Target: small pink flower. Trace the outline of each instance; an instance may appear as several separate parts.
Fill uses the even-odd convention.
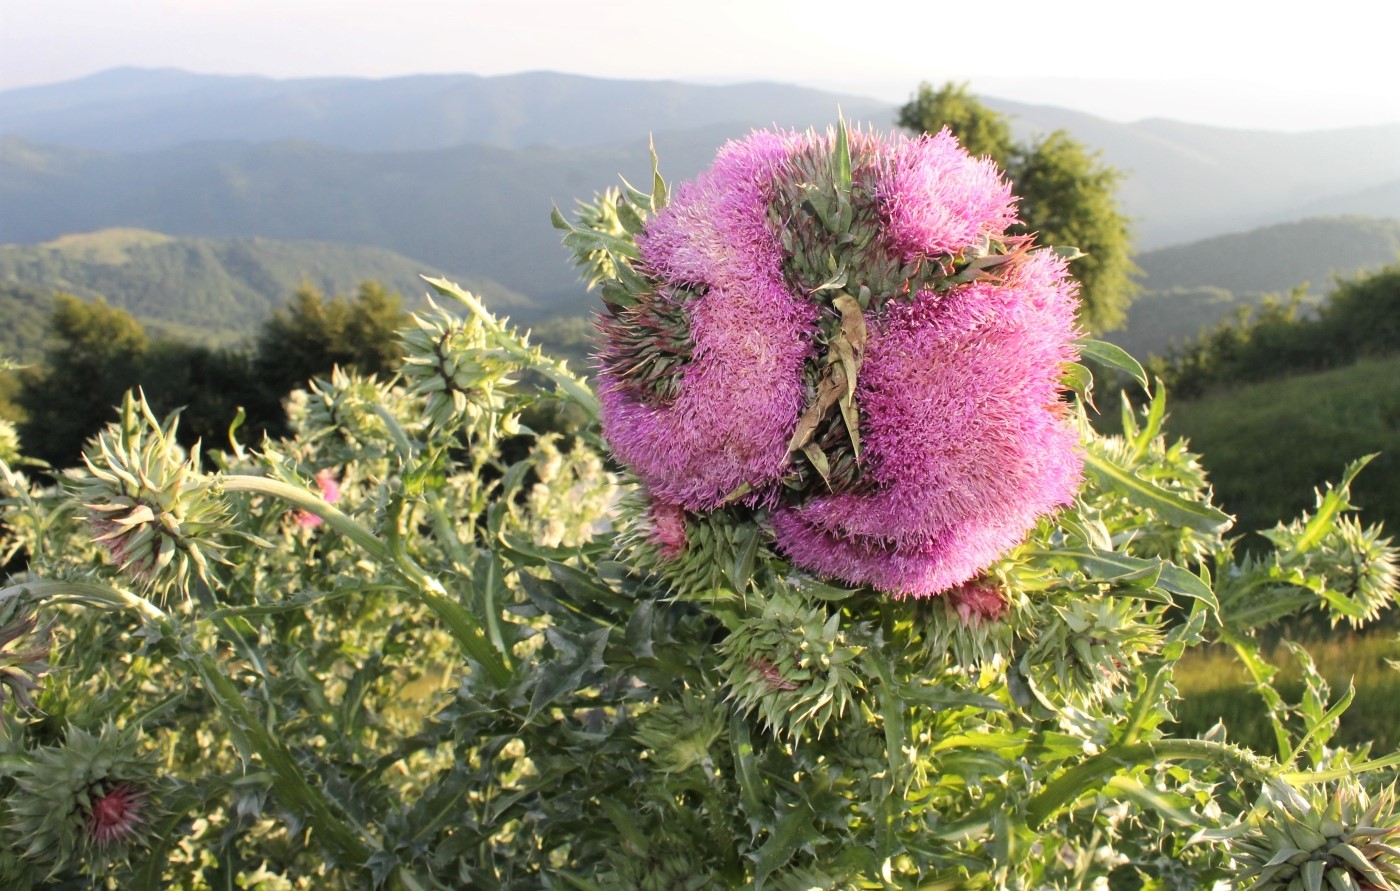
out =
[[[315,481],[325,502],[332,504],[336,503],[340,497],[340,488],[334,472],[331,468],[324,468],[315,475]],[[322,518],[305,510],[296,510],[295,515],[295,520],[300,527],[308,529],[315,528],[323,523]]]
[[[959,616],[964,626],[974,627],[999,621],[1005,617],[1009,610],[1010,605],[1006,597],[996,586],[985,580],[979,580],[961,585],[948,591],[945,595]]]
[[[655,548],[659,556],[668,561],[673,561],[684,552],[687,544],[686,523],[685,511],[679,506],[663,502],[653,501],[647,509],[647,514],[650,524],[648,539]]]
[[[86,830],[91,841],[101,847],[122,843],[133,837],[144,823],[148,797],[144,791],[129,783],[119,783],[103,793],[91,796],[91,806],[86,823]]]
[[[778,667],[769,660],[761,657],[754,657],[749,662],[749,666],[763,681],[767,686],[770,692],[783,691],[791,691],[797,689],[797,684],[783,677]]]

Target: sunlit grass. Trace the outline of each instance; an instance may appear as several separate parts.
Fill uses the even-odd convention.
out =
[[[1400,671],[1387,661],[1400,659],[1400,642],[1391,631],[1381,630],[1360,634],[1338,629],[1333,634],[1309,640],[1305,645],[1331,686],[1333,701],[1343,695],[1349,682],[1356,686],[1355,699],[1342,718],[1341,728],[1333,743],[1351,745],[1373,741],[1373,752],[1384,753],[1400,749]],[[1261,752],[1273,752],[1276,744],[1261,700],[1253,691],[1247,672],[1231,650],[1223,647],[1188,654],[1178,666],[1175,677],[1184,700],[1175,705],[1180,735],[1196,736],[1223,719],[1230,739]],[[1266,650],[1266,659],[1279,668],[1277,687],[1287,703],[1298,702],[1303,692],[1300,666],[1281,642]]]

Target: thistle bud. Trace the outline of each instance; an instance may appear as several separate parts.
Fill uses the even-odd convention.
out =
[[[218,560],[222,547],[213,537],[225,524],[227,508],[214,492],[212,480],[200,472],[198,446],[187,456],[175,440],[177,417],[172,415],[163,426],[154,416],[143,398],[128,393],[124,400],[120,419],[98,434],[84,454],[85,470],[71,471],[68,484],[73,495],[81,504],[81,516],[94,531],[94,542],[103,548],[117,567],[152,592],[161,593],[188,584],[192,574],[206,579],[210,559]]]
[[[406,356],[401,372],[411,392],[427,401],[426,415],[433,428],[448,428],[485,419],[510,427],[512,419],[502,417],[506,394],[514,382],[509,376],[517,368],[508,354],[492,346],[484,322],[475,316],[463,319],[444,310],[429,300],[433,312],[425,316],[412,315],[416,327],[402,333]],[[510,434],[513,430],[504,428],[498,432]]]
[[[52,875],[66,869],[102,870],[107,864],[126,860],[132,851],[144,846],[152,823],[159,810],[157,794],[161,786],[152,760],[138,752],[138,740],[132,728],[120,732],[110,722],[94,735],[71,726],[62,745],[38,748],[20,759],[14,777],[18,793],[12,800],[11,814],[24,859],[38,865],[49,867]]]
[[[985,580],[980,580],[961,585],[944,594],[964,626],[977,626],[1002,620],[1009,613],[1010,605],[1005,594],[993,584]]]
[[[50,630],[48,626],[40,628],[31,604],[20,593],[0,599],[0,706],[12,696],[22,711],[33,711],[34,704],[31,694],[38,690],[37,678],[48,672],[50,667],[45,661],[51,647]]]
[[[841,626],[839,613],[828,613],[823,605],[806,603],[795,591],[776,590],[763,601],[761,611],[744,617],[719,646],[725,658],[722,668],[730,688],[730,696],[741,712],[757,712],[770,727],[796,739],[809,724],[820,735],[828,724],[844,715],[863,683],[855,668],[863,647],[850,640],[849,630]]]
[[[1393,844],[1400,831],[1400,814],[1396,814],[1393,786],[1372,800],[1354,777],[1339,782],[1332,792],[1325,783],[1300,789],[1275,781],[1266,787],[1260,807],[1246,823],[1225,831],[1199,833],[1196,840],[1225,840],[1242,869],[1237,877],[1255,891],[1280,891],[1296,887],[1354,888],[1366,891],[1397,891],[1400,887],[1400,853]]]

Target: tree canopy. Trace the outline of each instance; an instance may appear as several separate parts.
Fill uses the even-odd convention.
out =
[[[1020,224],[1013,232],[1038,232],[1040,244],[1078,248],[1084,255],[1073,261],[1072,271],[1081,284],[1081,324],[1095,334],[1121,326],[1126,316],[1126,308],[1137,290],[1128,220],[1119,210],[1116,194],[1122,174],[1101,162],[1099,156],[1061,129],[1027,143],[1016,143],[1007,119],[969,95],[966,85],[946,84],[939,90],[924,82],[910,101],[900,108],[898,124],[910,131],[936,133],[946,126],[972,154],[990,158],[1005,171],[1020,199]]]

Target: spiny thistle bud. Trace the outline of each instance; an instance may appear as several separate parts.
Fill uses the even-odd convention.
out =
[[[163,594],[172,587],[185,587],[192,574],[206,579],[210,559],[218,560],[222,547],[213,537],[224,527],[228,509],[215,493],[211,480],[200,471],[198,446],[186,456],[175,440],[177,414],[160,424],[143,398],[126,393],[119,420],[97,435],[84,454],[85,470],[73,470],[68,481],[69,490],[82,506],[81,516],[96,533],[94,541],[106,550],[115,566],[151,591]]]
[[[734,511],[691,513],[676,505],[653,500],[640,488],[620,501],[619,512],[622,518],[622,531],[619,539],[625,562],[661,579],[672,592],[681,597],[702,597],[718,588],[730,588],[736,583],[728,574],[746,541],[758,534],[754,520],[744,518]],[[762,552],[756,552],[756,558],[762,558]]]
[[[714,769],[711,750],[724,734],[728,721],[727,712],[695,690],[686,687],[679,699],[659,703],[637,720],[636,740],[648,750],[650,759],[665,773],[679,773],[697,766]]]
[[[602,425],[617,458],[636,474],[655,500],[699,516],[738,505],[771,511],[775,543],[797,566],[906,597],[935,595],[974,577],[1024,536],[1039,517],[1070,501],[1081,477],[1076,432],[1060,399],[1061,368],[1074,359],[1076,289],[1061,258],[1007,232],[1015,217],[1010,188],[990,162],[972,159],[949,134],[913,139],[847,131],[844,125],[829,135],[760,132],[723,148],[710,170],[678,189],[670,202],[629,192],[602,199],[565,238],[592,276],[603,278],[599,383]]]
[[[1143,655],[1156,650],[1161,640],[1161,630],[1146,621],[1146,608],[1141,601],[1129,597],[1080,596],[1040,607],[1049,610],[1045,621],[1037,622],[1039,637],[1032,643],[1022,661],[1022,667],[1038,689],[1053,694],[1058,698],[1100,701],[1111,695],[1140,663]]]
[[[32,711],[34,707],[32,695],[38,688],[37,678],[47,673],[50,667],[46,661],[51,645],[50,626],[40,627],[31,603],[21,589],[20,593],[0,598],[0,706],[11,696],[22,711]]]
[[[85,860],[95,872],[107,864],[126,860],[133,849],[144,847],[152,822],[159,812],[158,795],[162,783],[156,777],[153,759],[140,754],[134,727],[119,731],[109,723],[94,735],[70,726],[62,745],[41,747],[20,760],[14,775],[17,793],[10,801],[12,827],[18,834],[24,858],[36,864],[50,867],[51,874],[78,867]]]
[[[1395,813],[1394,789],[1386,789],[1373,801],[1355,779],[1346,779],[1330,792],[1326,783],[1299,789],[1277,780],[1266,786],[1261,805],[1247,822],[1231,829],[1198,833],[1194,840],[1225,840],[1241,868],[1241,887],[1257,891],[1291,891],[1295,889],[1351,889],[1355,891],[1400,891],[1400,851],[1392,844],[1400,830],[1400,814]]]
[[[770,727],[795,739],[810,722],[819,736],[828,723],[844,714],[863,684],[854,667],[864,647],[851,643],[838,611],[828,614],[824,606],[806,604],[795,592],[780,589],[769,594],[757,614],[746,615],[719,646],[725,658],[722,668],[730,687],[730,697],[743,712],[757,712]]]
[[[1381,526],[1363,527],[1355,516],[1341,516],[1329,524],[1321,536],[1316,538],[1308,514],[1262,534],[1275,545],[1278,560],[1272,574],[1278,579],[1308,588],[1319,595],[1322,607],[1330,614],[1333,625],[1344,619],[1354,628],[1375,620],[1385,608],[1393,602],[1400,577],[1397,573],[1397,552],[1389,538],[1383,538]]]
[[[428,299],[433,313],[411,316],[416,326],[401,333],[406,355],[401,372],[411,392],[427,400],[426,416],[434,428],[451,428],[504,414],[505,397],[515,382],[509,375],[516,370],[516,364],[505,351],[493,346],[484,322],[474,315],[464,319],[447,312]]]
[[[388,422],[380,413],[385,411],[395,418],[411,415],[404,408],[404,392],[376,379],[338,368],[333,369],[329,380],[319,379],[312,381],[306,391],[296,390],[289,398],[287,407],[289,418],[297,429],[307,436],[326,430],[337,430],[349,441],[360,447],[382,447],[390,438]]]
[[[965,583],[947,592],[945,597],[963,625],[975,627],[1000,621],[1005,618],[1010,609],[1010,604],[1005,593],[989,580],[978,580],[973,582]]]

